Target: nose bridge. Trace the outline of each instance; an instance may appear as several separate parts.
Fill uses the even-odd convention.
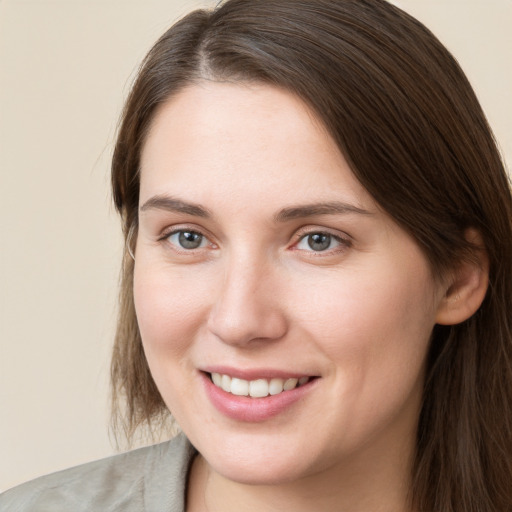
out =
[[[281,338],[286,330],[286,320],[276,296],[278,288],[272,264],[265,255],[246,248],[235,252],[226,262],[221,282],[210,313],[209,322],[209,330],[225,343],[236,345],[241,345],[254,340],[275,339]]]

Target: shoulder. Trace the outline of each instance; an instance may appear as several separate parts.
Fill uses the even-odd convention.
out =
[[[19,512],[54,512],[67,511],[81,512],[96,510],[107,512],[121,511],[126,512],[136,511],[159,512],[182,512],[184,508],[184,496],[187,473],[195,452],[183,433],[170,441],[136,450],[79,466],[38,478],[7,491],[0,495],[0,511]]]

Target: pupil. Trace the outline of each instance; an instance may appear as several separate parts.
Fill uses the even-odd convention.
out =
[[[321,251],[325,250],[330,246],[331,240],[331,236],[327,234],[316,233],[309,236],[308,239],[308,244],[310,248],[316,251]]]
[[[180,232],[179,237],[179,242],[182,247],[188,249],[193,249],[197,248],[201,245],[202,239],[202,235],[192,232]]]

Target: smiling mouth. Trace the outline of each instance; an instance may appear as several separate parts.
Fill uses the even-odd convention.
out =
[[[229,375],[217,373],[211,373],[210,378],[214,385],[226,392],[238,396],[246,396],[254,398],[263,398],[269,396],[274,396],[294,389],[305,385],[315,377],[288,378],[286,379],[277,378],[267,379],[258,379],[250,381],[229,376]]]

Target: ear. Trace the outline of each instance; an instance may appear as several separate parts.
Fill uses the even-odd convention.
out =
[[[488,288],[489,270],[489,260],[480,233],[473,229],[467,229],[466,238],[475,248],[471,260],[461,261],[454,269],[447,280],[444,296],[440,300],[435,322],[442,325],[455,325],[468,319],[478,310],[484,299]]]

